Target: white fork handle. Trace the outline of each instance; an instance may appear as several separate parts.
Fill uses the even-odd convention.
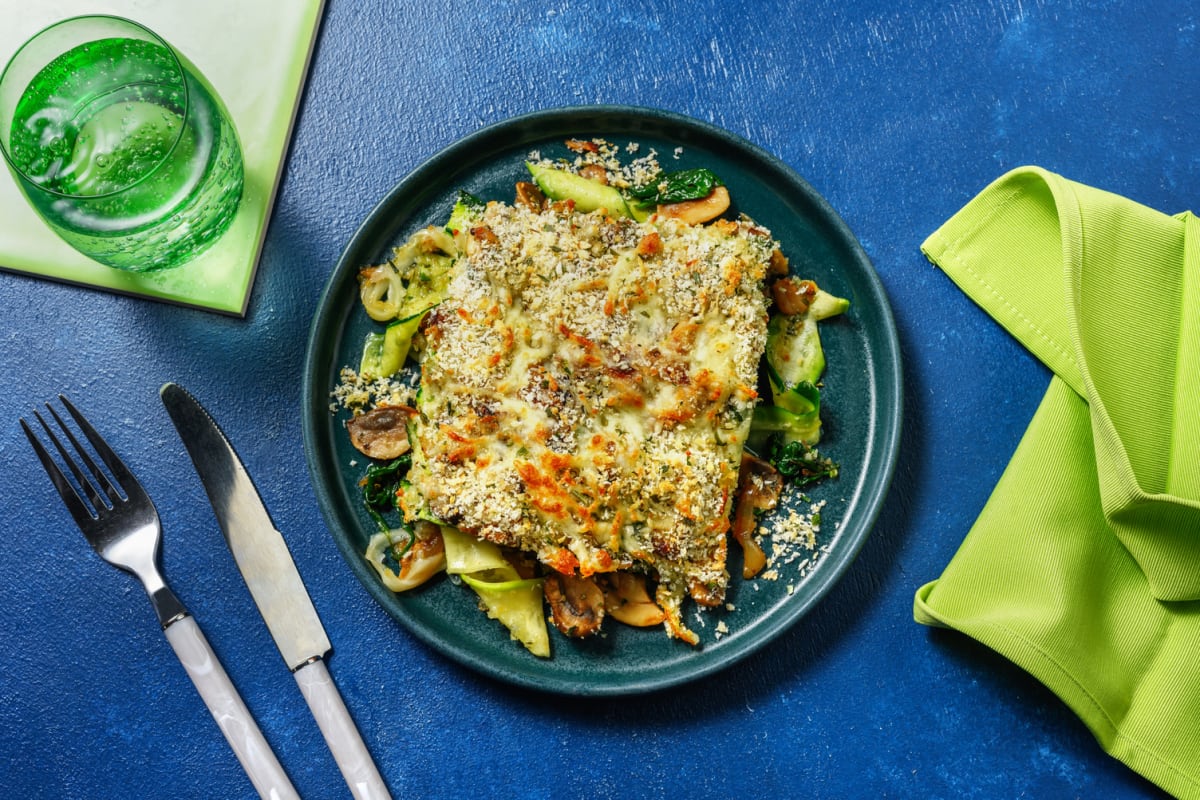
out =
[[[390,795],[323,661],[318,658],[296,669],[294,675],[304,697],[355,800],[392,800]]]
[[[299,796],[202,632],[192,615],[186,615],[175,620],[164,629],[165,635],[260,796],[272,800],[299,800]]]

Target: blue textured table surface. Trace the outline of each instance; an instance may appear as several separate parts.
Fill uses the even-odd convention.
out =
[[[0,544],[0,729],[0,781],[6,796],[32,798],[249,797],[253,790],[159,631],[139,586],[95,557],[68,518],[17,427],[17,418],[62,391],[75,399],[144,481],[163,517],[165,572],[202,626],[302,795],[345,798],[348,792],[219,535],[209,505],[156,394],[160,384],[176,380],[204,400],[234,441],[287,540],[334,644],[331,671],[396,797],[698,797],[1147,798],[1159,791],[1103,752],[1083,725],[1049,691],[1001,658],[957,634],[924,629],[911,620],[912,593],[947,564],[998,478],[1044,390],[1049,375],[920,255],[920,242],[989,181],[1019,164],[1036,164],[1171,213],[1194,207],[1200,183],[1200,14],[1192,4],[1071,1],[731,3],[718,0],[620,5],[597,0],[406,3],[330,0],[248,315],[241,320],[0,273]],[[897,474],[875,530],[852,568],[818,607],[778,640],[733,668],[687,687],[630,699],[568,700],[504,686],[455,665],[415,640],[374,603],[349,570],[322,520],[305,467],[299,414],[300,374],[311,316],[330,272],[357,225],[392,185],[439,149],[489,123],[542,108],[596,103],[660,107],[717,124],[779,156],[824,195],[861,240],[890,296],[905,356],[905,425]]]

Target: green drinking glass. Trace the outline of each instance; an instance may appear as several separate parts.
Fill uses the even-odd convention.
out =
[[[243,162],[236,132],[219,97],[196,68],[155,33],[130,20],[109,16],[84,16],[61,21],[36,34],[18,50],[0,76],[0,149],[15,179],[34,209],[63,240],[85,255],[108,266],[140,273],[182,265],[208,248],[230,226],[241,201],[244,182]]]

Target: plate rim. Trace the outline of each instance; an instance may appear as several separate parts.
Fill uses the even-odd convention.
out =
[[[578,696],[631,696],[676,686],[719,672],[763,648],[803,618],[846,573],[872,532],[891,485],[898,459],[903,417],[903,379],[898,332],[883,284],[860,241],[826,199],[785,162],[744,138],[710,123],[663,109],[625,105],[560,106],[526,113],[488,124],[438,150],[395,183],[372,208],[348,240],[323,287],[309,329],[302,375],[301,415],[304,452],[310,480],[322,516],[344,560],[375,602],[401,627],[441,655],[493,679],[547,693]],[[459,168],[446,172],[444,165],[502,134],[540,129],[535,139],[550,139],[563,126],[583,134],[589,120],[604,120],[596,127],[612,129],[617,120],[635,120],[652,127],[661,137],[664,124],[731,145],[751,159],[782,173],[815,209],[862,272],[873,310],[882,319],[886,353],[874,353],[874,368],[869,368],[877,407],[871,438],[883,437],[867,446],[866,455],[878,454],[880,465],[873,479],[862,482],[862,513],[855,518],[858,534],[823,558],[834,561],[812,577],[819,579],[806,599],[781,613],[768,614],[769,624],[734,649],[724,648],[686,670],[639,676],[605,684],[588,684],[513,671],[439,640],[437,636],[393,611],[376,576],[360,554],[352,550],[347,535],[338,533],[346,526],[340,500],[328,486],[320,451],[322,421],[329,415],[329,386],[322,380],[332,367],[321,355],[336,356],[337,349],[323,333],[333,323],[340,334],[351,312],[330,301],[358,266],[361,244],[412,223],[411,213],[388,219],[387,210],[398,203],[419,208],[424,198],[481,160],[461,157]],[[521,146],[516,135],[510,145]]]

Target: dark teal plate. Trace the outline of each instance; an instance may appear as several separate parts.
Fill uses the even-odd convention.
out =
[[[307,461],[320,506],[345,559],[373,597],[415,636],[445,655],[494,678],[546,691],[579,695],[629,695],[680,684],[720,670],[767,644],[815,605],[847,569],[868,535],[882,503],[893,472],[901,425],[901,373],[898,339],[884,291],[859,243],[824,199],[782,162],[742,139],[706,124],[666,112],[626,107],[588,107],[553,110],[519,117],[484,129],[445,149],[398,184],[369,215],[346,249],[322,296],[310,335],[304,375],[303,423]],[[416,229],[445,221],[460,188],[481,198],[511,201],[515,181],[528,179],[523,162],[532,149],[552,157],[569,154],[563,143],[571,137],[640,144],[639,156],[654,148],[665,170],[708,166],[728,185],[736,208],[771,229],[791,261],[793,272],[851,300],[850,312],[821,326],[828,364],[823,395],[824,438],[821,451],[841,464],[841,476],[810,491],[812,500],[826,500],[820,543],[823,552],[804,577],[794,565],[780,568],[778,581],[732,579],[727,599],[734,609],[705,612],[702,628],[689,604],[685,620],[702,638],[697,648],[669,639],[661,629],[633,629],[608,620],[604,637],[571,641],[552,630],[552,658],[540,660],[511,639],[505,629],[478,610],[472,592],[442,577],[414,592],[396,596],[384,587],[361,555],[374,526],[360,504],[357,484],[366,460],[352,449],[343,428],[346,412],[330,413],[330,395],[342,366],[356,366],[365,334],[376,327],[360,308],[355,274],[363,266],[381,261]],[[732,546],[730,572],[740,576],[740,556]],[[729,632],[717,634],[721,621]]]

